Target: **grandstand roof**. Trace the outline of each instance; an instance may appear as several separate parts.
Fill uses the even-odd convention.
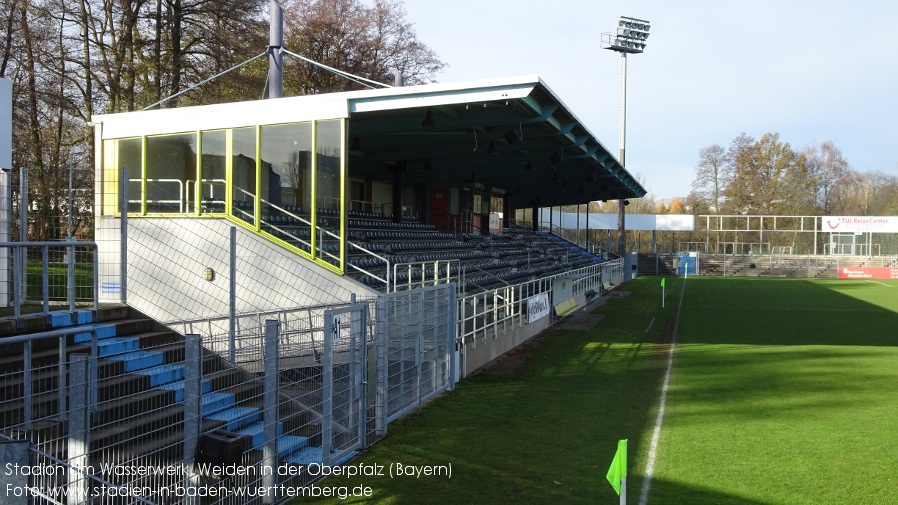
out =
[[[405,185],[419,183],[451,185],[478,184],[505,189],[515,207],[567,205],[597,200],[642,197],[647,192],[639,183],[537,75],[510,78],[377,89],[242,102],[93,116],[101,139],[325,119],[348,118],[349,175],[391,182],[394,170],[402,170]]]
[[[402,167],[406,184],[425,183],[465,184],[474,182],[506,189],[516,207],[580,204],[593,200],[642,197],[647,192],[638,182],[537,75],[511,78],[405,87],[356,92],[349,100],[350,173],[355,176],[388,177],[385,166]],[[433,126],[424,126],[426,117]]]

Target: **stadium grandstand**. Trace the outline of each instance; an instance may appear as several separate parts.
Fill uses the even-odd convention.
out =
[[[265,468],[340,464],[386,433],[389,423],[453,386],[456,381],[549,327],[556,320],[626,280],[624,259],[549,222],[512,222],[519,209],[537,217],[539,208],[644,196],[644,189],[538,76],[436,84],[94,116],[96,159],[96,241],[40,246],[43,256],[59,251],[94,261],[91,305],[76,307],[74,294],[67,309],[12,318],[4,329],[2,435],[29,444],[24,457],[67,469],[33,483],[41,489],[69,488],[77,504],[116,490],[133,490],[121,503],[180,503],[179,492],[215,483],[227,489],[309,485],[312,475],[267,475]],[[148,469],[189,468],[180,472],[104,472],[110,466]],[[232,493],[209,503],[250,503]],[[213,471],[228,466],[245,470],[232,476]]]

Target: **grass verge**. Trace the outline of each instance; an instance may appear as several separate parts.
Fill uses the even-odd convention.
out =
[[[374,496],[366,498],[321,500],[314,503],[451,504],[491,503],[572,504],[618,503],[618,498],[604,477],[620,438],[629,438],[631,462],[638,462],[637,453],[644,452],[642,436],[645,424],[654,420],[654,409],[665,366],[666,346],[658,345],[664,325],[656,322],[646,331],[652,318],[662,318],[671,312],[660,309],[660,292],[641,281],[625,286],[633,294],[626,298],[612,298],[599,310],[607,316],[590,331],[549,330],[521,349],[528,359],[514,374],[481,373],[458,384],[457,390],[435,400],[418,411],[389,425],[389,436],[349,463],[451,466],[452,476],[331,478],[318,484],[322,486],[369,486]],[[631,477],[629,489],[637,487],[639,480]],[[294,503],[309,503],[310,498],[302,498]]]

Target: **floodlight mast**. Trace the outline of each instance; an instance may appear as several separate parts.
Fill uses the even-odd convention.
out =
[[[646,45],[646,41],[649,35],[650,22],[632,17],[620,16],[615,32],[602,34],[602,48],[621,53],[621,81],[620,104],[619,146],[620,152],[619,160],[622,166],[626,167],[625,153],[626,133],[626,92],[627,70],[627,54],[637,54],[642,53]],[[626,252],[625,219],[625,199],[621,197],[618,201],[618,250],[619,256],[623,258]]]

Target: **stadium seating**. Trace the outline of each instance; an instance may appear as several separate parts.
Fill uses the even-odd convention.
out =
[[[488,234],[472,233],[453,234],[437,230],[431,225],[415,222],[394,223],[384,218],[352,217],[348,221],[350,241],[358,247],[387,258],[393,264],[420,264],[409,269],[400,268],[394,280],[397,285],[434,277],[434,270],[424,263],[458,260],[458,267],[451,267],[450,275],[455,276],[464,273],[461,292],[474,292],[564,272],[605,260],[548,234],[536,233],[526,228],[508,228],[499,233]],[[384,262],[353,248],[349,248],[347,274],[367,285],[380,289],[387,287],[361,269],[386,278]],[[445,267],[440,266],[438,274],[446,276]]]

